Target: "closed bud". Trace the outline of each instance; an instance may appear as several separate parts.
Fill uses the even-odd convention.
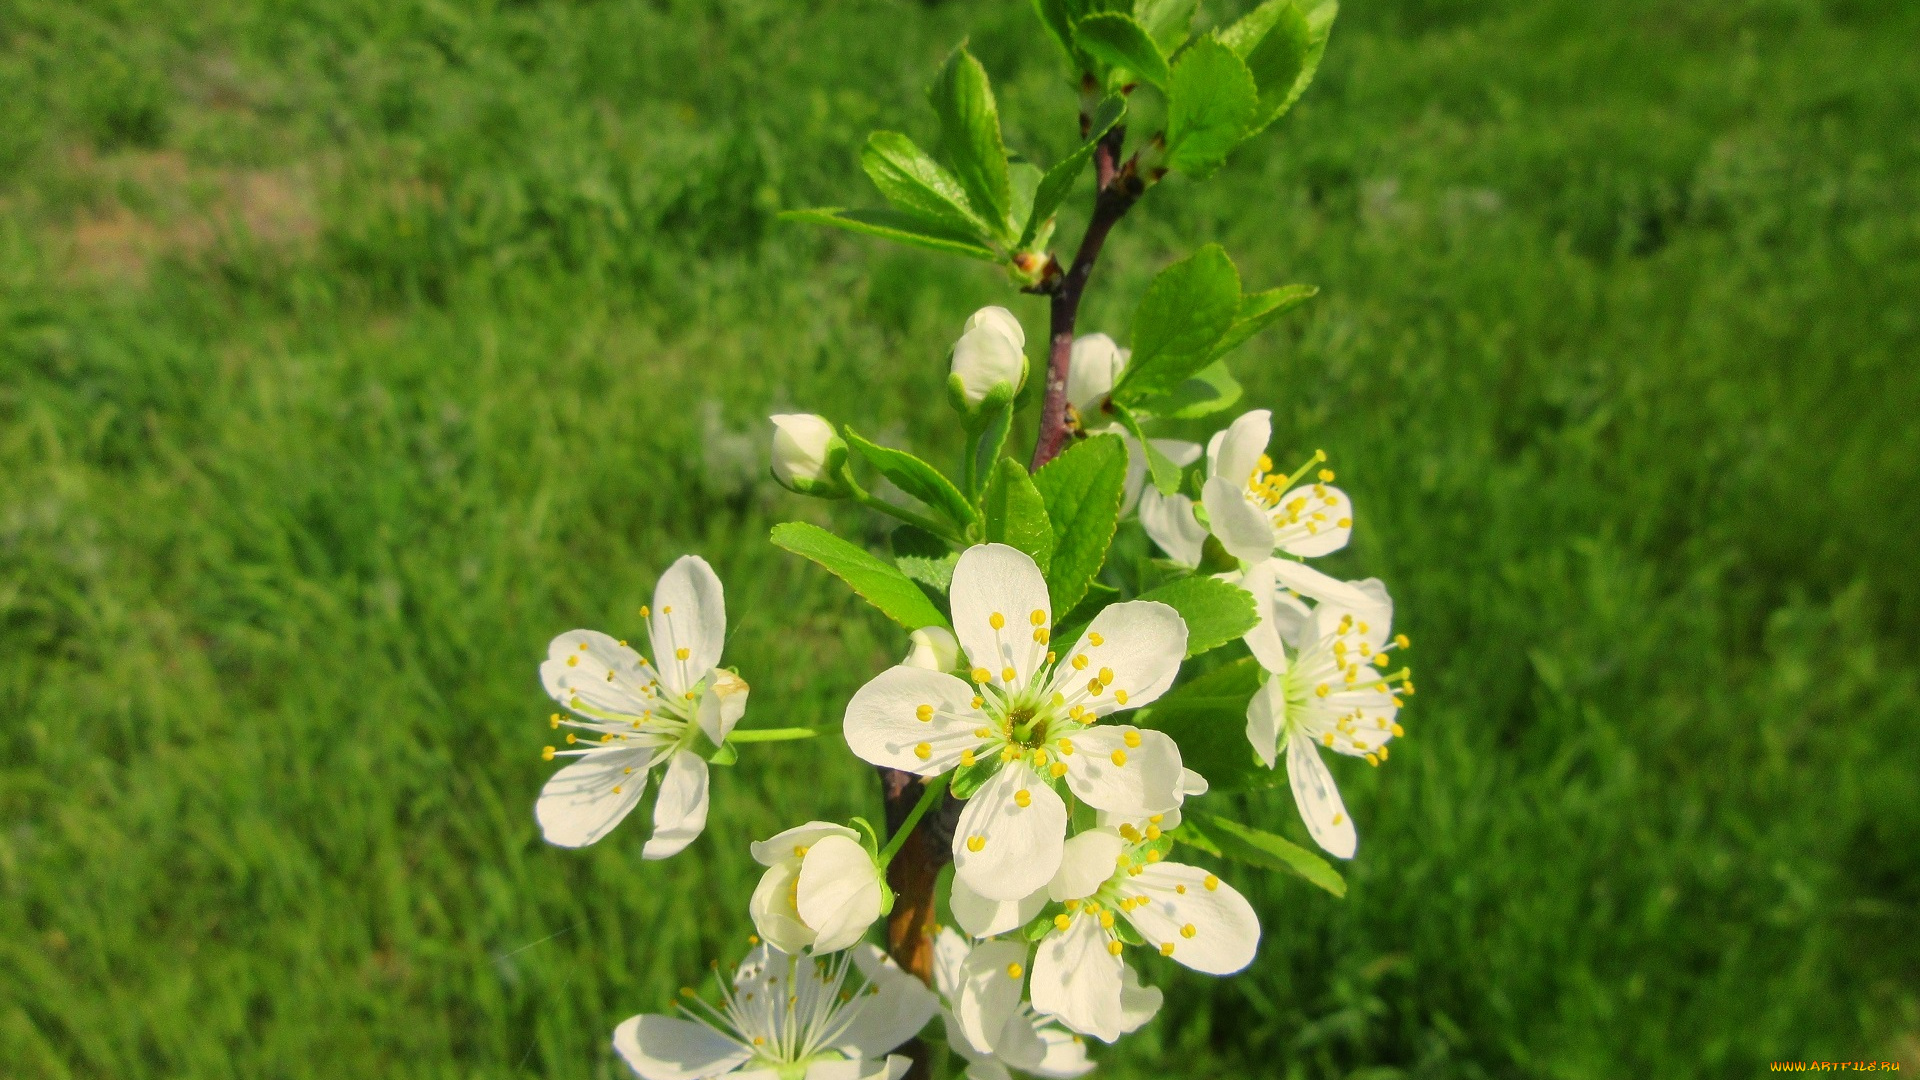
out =
[[[909,666],[944,672],[955,670],[959,660],[959,645],[953,633],[943,627],[929,626],[913,631],[910,636],[911,648],[902,663]]]
[[[842,498],[848,493],[839,472],[848,450],[830,422],[816,414],[782,414],[769,417],[775,427],[771,448],[771,467],[776,480],[785,487],[798,493],[827,498]]]
[[[950,382],[964,409],[970,412],[978,409],[991,397],[1009,401],[1025,379],[1024,330],[1012,313],[1002,307],[987,307],[978,311],[967,320],[962,335],[952,349]]]

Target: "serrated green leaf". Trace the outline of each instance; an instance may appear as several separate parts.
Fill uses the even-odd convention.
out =
[[[1166,268],[1155,279],[1135,313],[1132,334],[1133,356],[1112,394],[1112,400],[1130,407],[1146,398],[1172,390],[1209,363],[1216,343],[1231,329],[1240,304],[1240,280],[1231,260],[1217,244],[1209,244],[1188,258]]]
[[[952,574],[960,556],[946,542],[914,526],[902,525],[894,530],[890,538],[895,563],[906,576],[935,593],[943,602],[950,591]]]
[[[941,121],[943,144],[952,169],[969,196],[970,203],[1004,241],[1013,240],[1008,223],[1012,201],[1007,159],[994,97],[987,75],[978,61],[961,45],[950,55],[929,91],[930,100]]]
[[[1214,32],[1214,38],[1229,48],[1243,60],[1248,60],[1251,54],[1259,47],[1282,17],[1295,10],[1294,0],[1265,0],[1232,24]],[[1260,77],[1256,71],[1256,83]]]
[[[871,134],[861,153],[861,163],[864,170],[889,203],[902,212],[924,218],[947,232],[984,238],[987,227],[970,205],[965,191],[957,179],[943,168],[906,136],[895,132],[879,131]]]
[[[1173,69],[1168,83],[1169,117],[1167,136],[1168,167],[1202,178],[1218,167],[1233,148],[1251,134],[1259,106],[1258,88],[1246,64],[1228,47],[1212,39],[1201,39],[1188,48]]]
[[[1141,409],[1154,416],[1172,419],[1197,419],[1226,410],[1239,400],[1244,390],[1223,362],[1215,361],[1166,394],[1141,402]],[[1224,351],[1216,346],[1215,355]]]
[[[1039,185],[1043,182],[1044,174],[1037,166],[1025,161],[1017,161],[1009,164],[1009,179],[1012,203],[1009,213],[1010,221],[1021,228],[1032,219],[1032,213]]]
[[[1225,858],[1261,868],[1291,872],[1337,897],[1345,897],[1346,885],[1340,874],[1322,857],[1281,837],[1225,818],[1212,815],[1195,815],[1183,819],[1182,829],[1197,818],[1200,829]]]
[[[1176,608],[1188,626],[1187,657],[1195,656],[1240,638],[1258,623],[1256,604],[1251,594],[1236,585],[1211,577],[1196,575],[1175,580],[1140,595],[1137,599],[1157,601]]]
[[[1166,89],[1170,75],[1165,55],[1146,29],[1129,15],[1109,12],[1092,15],[1077,22],[1074,29],[1076,45],[1084,52],[1114,68],[1126,70],[1158,88]]]
[[[1037,188],[1017,246],[1021,250],[1026,250],[1048,219],[1052,217],[1070,192],[1075,181],[1093,155],[1099,142],[1126,113],[1125,97],[1111,94],[1097,106],[1090,122],[1087,139],[1078,149],[1047,172]]]
[[[1127,473],[1127,450],[1119,436],[1103,435],[1077,442],[1037,472],[1032,479],[1045,504],[1053,534],[1052,563],[1046,573],[1054,612],[1071,611],[1086,593],[1088,585],[1102,567],[1116,528]]]
[[[1089,59],[1074,46],[1073,25],[1076,14],[1075,5],[1069,0],[1033,0],[1034,9],[1042,24],[1078,71],[1090,71],[1092,66]]]
[[[1318,294],[1318,286],[1295,284],[1242,296],[1233,324],[1214,347],[1211,356],[1216,359],[1222,357],[1291,310]]]
[[[1165,54],[1172,54],[1185,41],[1190,31],[1194,14],[1198,6],[1198,0],[1135,0],[1133,17],[1146,29]]]
[[[949,627],[947,620],[914,582],[898,569],[859,547],[812,524],[792,522],[775,526],[770,537],[775,545],[815,562],[846,582],[858,595],[908,630],[929,626]]]
[[[843,429],[846,442],[866,461],[903,491],[944,516],[963,532],[977,520],[974,509],[967,499],[951,481],[931,465],[907,452],[880,446],[866,439],[848,426]]]
[[[1054,619],[1053,638],[1059,641],[1076,641],[1099,612],[1119,599],[1120,591],[1097,581],[1089,583],[1086,592],[1079,603],[1065,615],[1056,614]]]
[[[898,210],[877,209],[814,208],[784,211],[779,216],[779,220],[826,225],[930,250],[993,262],[1000,261],[997,254],[970,236],[940,231],[925,219]]]
[[[1124,405],[1112,401],[1111,408],[1124,427],[1132,436],[1146,458],[1149,476],[1156,490],[1165,495],[1177,493],[1181,475],[1181,468],[1162,453],[1146,436],[1136,415]]]
[[[986,540],[1009,545],[1030,555],[1043,573],[1047,572],[1054,553],[1054,534],[1043,498],[1024,466],[1009,458],[1002,458],[996,464],[989,479],[984,500]]]
[[[1266,128],[1292,107],[1312,82],[1322,58],[1338,8],[1336,0],[1323,0],[1309,8],[1307,0],[1296,0],[1248,59],[1249,68],[1254,72],[1260,95],[1259,114],[1253,126],[1254,132]]]
[[[1148,708],[1134,714],[1136,725],[1166,732],[1179,746],[1184,764],[1205,776],[1216,793],[1267,788],[1286,781],[1284,771],[1269,770],[1258,762],[1245,733],[1247,706],[1261,685],[1262,669],[1253,657],[1246,657],[1179,685]]]

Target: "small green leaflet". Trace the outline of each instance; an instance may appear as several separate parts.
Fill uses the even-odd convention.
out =
[[[1168,88],[1169,118],[1167,133],[1168,164],[1172,168],[1202,179],[1213,172],[1224,160],[1229,152],[1251,134],[1260,103],[1255,81],[1246,64],[1225,45],[1205,37],[1188,48],[1173,69]]]
[[[1135,313],[1132,334],[1133,357],[1112,394],[1112,400],[1128,406],[1173,389],[1209,364],[1216,346],[1234,324],[1241,302],[1239,275],[1221,246],[1210,243],[1189,257],[1165,268],[1153,281]]]
[[[1165,90],[1170,76],[1166,58],[1150,33],[1129,15],[1115,12],[1103,12],[1081,19],[1075,26],[1075,41],[1081,50],[1113,68],[1126,70],[1158,88]]]
[[[999,261],[999,255],[972,237],[942,232],[925,219],[895,209],[864,209],[816,208],[784,211],[779,216],[779,220],[826,225],[934,251],[993,262]]]
[[[943,515],[963,532],[977,520],[973,507],[955,485],[935,468],[912,454],[872,443],[848,426],[843,429],[846,442],[863,458],[904,492]]]
[[[1154,416],[1173,419],[1197,419],[1228,409],[1242,397],[1243,389],[1223,362],[1216,361],[1165,394],[1141,402],[1141,408]],[[1225,351],[1216,345],[1215,355]],[[1172,493],[1170,489],[1163,488],[1163,493]]]
[[[1127,450],[1119,436],[1102,435],[1075,443],[1034,475],[1033,482],[1043,500],[1051,524],[1053,545],[1051,565],[1045,569],[1053,610],[1064,613],[1075,608],[1103,564],[1117,526],[1127,470]]]
[[[1195,656],[1240,638],[1259,622],[1253,596],[1237,586],[1212,577],[1196,575],[1177,579],[1140,595],[1137,599],[1156,601],[1172,606],[1180,613],[1188,628],[1187,657]]]
[[[1013,239],[1007,220],[1012,203],[1008,166],[995,99],[984,69],[962,44],[950,55],[929,91],[930,100],[941,122],[943,145],[955,175],[968,194],[971,204],[1005,242]]]
[[[812,524],[792,522],[775,526],[770,536],[775,545],[814,561],[844,581],[861,597],[908,630],[929,626],[949,627],[947,620],[915,583],[899,570],[857,546]]]
[[[995,466],[989,480],[984,500],[986,539],[990,542],[1008,544],[1030,555],[1043,573],[1048,570],[1054,551],[1054,534],[1043,498],[1024,466],[1010,458],[1002,458]]]
[[[1185,816],[1175,835],[1176,840],[1235,861],[1267,869],[1292,872],[1337,897],[1344,897],[1347,891],[1344,879],[1327,861],[1316,854],[1279,836],[1221,817],[1196,813]]]
[[[974,212],[960,183],[906,136],[895,132],[879,131],[871,134],[861,154],[861,166],[888,202],[901,211],[929,219],[942,231],[979,237],[987,231],[985,225]]]
[[[1241,296],[1233,325],[1214,347],[1212,355],[1215,359],[1222,357],[1271,324],[1283,315],[1318,294],[1318,286],[1295,284]]]

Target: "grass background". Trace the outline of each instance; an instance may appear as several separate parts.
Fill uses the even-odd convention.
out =
[[[698,550],[722,573],[752,724],[835,724],[847,694],[903,649],[902,636],[822,575],[765,542],[770,523],[826,513],[764,480],[765,414],[806,407],[943,456],[958,449],[940,392],[944,348],[973,306],[1009,301],[1037,338],[1045,312],[987,269],[775,223],[779,207],[872,201],[853,159],[872,127],[931,133],[921,88],[964,35],[997,80],[1012,146],[1050,162],[1072,144],[1071,97],[1025,3],[880,1],[6,0],[0,6],[0,1072],[19,1077],[617,1077],[610,1028],[744,945],[749,838],[878,804],[871,776],[828,743],[758,746],[720,773],[708,836],[670,863],[641,865],[637,826],[584,853],[543,847],[530,817],[549,711],[534,672],[549,635],[580,624],[631,635],[658,570]],[[1920,695],[1920,423],[1918,8],[1892,0],[1351,0],[1303,105],[1207,185],[1168,181],[1125,222],[1096,278],[1085,325],[1117,332],[1153,271],[1208,238],[1226,244],[1251,287],[1315,281],[1322,298],[1238,355],[1252,401],[1276,409],[1276,459],[1326,447],[1362,513],[1339,572],[1392,584],[1422,690],[1387,768],[1335,767],[1364,836],[1344,902],[1288,879],[1249,880],[1267,931],[1254,969],[1224,982],[1149,962],[1170,1003],[1156,1025],[1102,1056],[1106,1076],[1750,1076],[1774,1058],[1920,1059],[1920,813],[1912,732]],[[1303,835],[1282,792],[1247,800],[1248,819]]]

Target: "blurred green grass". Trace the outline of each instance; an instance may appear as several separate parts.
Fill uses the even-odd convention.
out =
[[[544,848],[530,819],[548,710],[534,670],[549,635],[580,624],[632,634],[656,572],[686,549],[712,559],[729,587],[732,660],[755,687],[748,723],[835,725],[847,694],[903,649],[901,634],[764,538],[772,521],[823,514],[764,479],[764,415],[804,407],[951,455],[940,385],[943,350],[968,310],[1006,295],[992,271],[775,224],[779,207],[860,201],[854,150],[873,126],[928,133],[920,92],[943,53],[966,34],[998,82],[1013,145],[1051,161],[1074,135],[1056,64],[1021,2],[261,0],[229,3],[0,3],[0,1042],[0,1070],[19,1077],[615,1077],[610,1028],[744,945],[749,838],[877,805],[872,779],[828,743],[753,747],[718,779],[710,833],[679,859],[642,866],[638,826],[585,853]],[[1287,879],[1252,884],[1267,930],[1254,971],[1224,983],[1152,967],[1171,994],[1161,1021],[1103,1057],[1107,1076],[1749,1076],[1776,1058],[1920,1060],[1920,760],[1910,736],[1920,699],[1920,424],[1917,8],[1888,1],[1353,0],[1302,107],[1204,187],[1170,180],[1124,224],[1097,276],[1086,327],[1116,332],[1153,271],[1205,238],[1225,242],[1251,286],[1315,281],[1322,298],[1236,362],[1256,402],[1275,406],[1278,457],[1326,447],[1363,513],[1341,571],[1390,581],[1420,676],[1407,741],[1385,768],[1340,773],[1364,838],[1344,902]],[[1249,799],[1250,817],[1302,836],[1285,794]],[[1015,300],[1033,334],[1044,308]]]

